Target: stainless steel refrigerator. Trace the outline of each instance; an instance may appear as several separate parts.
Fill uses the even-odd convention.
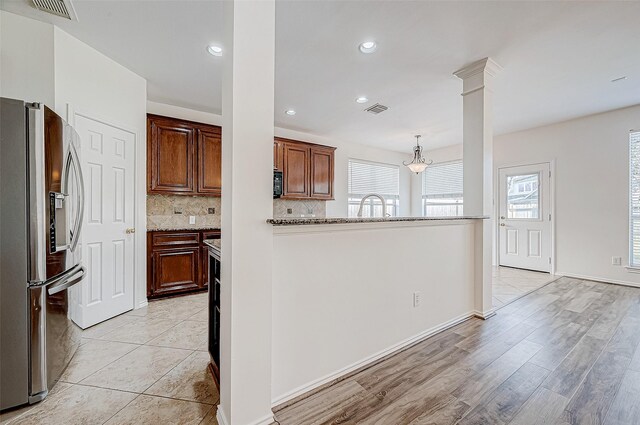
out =
[[[82,227],[84,203],[84,189],[79,158],[79,136],[64,120],[45,105],[4,98],[0,100],[0,410],[42,400],[59,378],[79,345],[79,330],[68,317],[69,298],[67,290],[84,279],[85,269],[81,263],[80,235]]]

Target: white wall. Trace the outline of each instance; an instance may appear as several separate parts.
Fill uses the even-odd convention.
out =
[[[222,124],[222,116],[215,114],[161,103],[151,101],[147,101],[147,113],[170,117],[207,124],[221,126]]]
[[[402,161],[407,161],[411,159],[411,152],[406,154],[338,140],[319,136],[313,134],[275,127],[275,136],[336,147],[335,162],[334,201],[327,201],[327,217],[346,217],[348,210],[348,192],[347,188],[348,168],[348,162],[349,158],[359,159],[390,164],[397,164],[400,168],[400,216],[412,215],[411,203],[412,199],[411,182],[411,174],[407,168],[402,165]],[[221,116],[214,114],[148,101],[146,110],[150,113],[216,125],[221,125]]]
[[[146,80],[84,43],[54,26],[55,42],[55,111],[64,117],[67,113],[67,105],[71,105],[75,112],[138,133],[141,137],[141,142],[145,145],[146,117]]]
[[[124,130],[133,134],[135,139],[136,194],[135,205],[135,228],[139,230],[135,235],[135,308],[143,306],[147,303],[146,292],[146,112],[146,80],[84,43],[54,26],[55,76],[55,111],[74,126],[76,113]]]
[[[629,273],[624,267],[611,265],[611,256],[622,256],[624,265],[629,262],[628,172],[628,155],[629,129],[640,129],[640,105],[635,106],[500,136],[494,137],[494,166],[496,170],[501,167],[555,161],[555,173],[551,184],[555,186],[556,273],[599,280],[640,285],[640,274]],[[436,162],[462,159],[462,145],[457,145],[425,153]]]
[[[134,134],[136,139],[136,227],[140,230],[136,235],[136,304],[146,304],[146,240],[145,236],[146,214],[146,81],[89,46],[50,24],[6,12],[0,12],[1,36],[0,95],[31,101],[43,102],[73,125],[76,113],[126,130]]]
[[[277,405],[370,362],[463,317],[467,317],[474,311],[474,233],[478,220],[398,222],[274,227],[273,274],[273,404]],[[421,307],[413,308],[413,294],[421,291]]]
[[[54,72],[54,33],[52,25],[19,16],[8,12],[0,11],[0,96],[18,99],[33,102],[41,102],[53,108],[55,101]]]
[[[555,175],[552,179],[555,189],[556,271],[560,274],[617,282],[640,284],[640,274],[629,273],[624,267],[611,265],[611,256],[621,256],[624,264],[628,264],[629,238],[628,159],[629,129],[640,129],[640,105],[501,136],[495,137],[494,152],[494,167],[551,161],[555,159]]]

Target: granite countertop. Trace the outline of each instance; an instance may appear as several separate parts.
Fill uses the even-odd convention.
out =
[[[222,239],[219,238],[215,239],[207,239],[202,242],[209,247],[209,252],[213,255],[218,259],[220,259],[221,249],[221,240]]]
[[[212,227],[175,227],[170,228],[147,228],[147,232],[164,231],[218,231],[222,230],[220,228]]]
[[[309,225],[332,224],[372,223],[391,222],[433,221],[459,220],[480,219],[487,219],[490,217],[484,216],[451,216],[449,217],[393,217],[383,218],[379,217],[375,218],[346,218],[342,217],[334,218],[278,218],[268,219],[267,223],[277,226],[296,225]]]

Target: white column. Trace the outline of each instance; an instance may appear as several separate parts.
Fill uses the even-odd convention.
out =
[[[271,407],[271,307],[273,232],[265,220],[272,216],[272,197],[274,113],[275,17],[275,0],[223,1],[225,33],[223,57],[222,108],[223,121],[222,132],[223,179],[222,202],[221,317],[220,403],[217,414],[220,425],[269,424],[273,422]]]
[[[490,58],[484,58],[453,73],[463,81],[463,175],[464,209],[465,215],[493,217],[493,200],[493,121],[492,109],[493,81],[494,77],[502,68]],[[493,219],[479,221],[476,228],[475,263],[475,306],[478,317],[487,318],[494,314],[492,303],[492,246],[494,226]]]

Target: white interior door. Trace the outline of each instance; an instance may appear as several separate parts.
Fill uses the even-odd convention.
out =
[[[543,163],[524,166],[503,168],[499,169],[499,232],[499,265],[547,272],[551,271],[550,177],[550,163]]]
[[[87,271],[87,277],[76,293],[72,295],[75,304],[71,311],[71,317],[83,329],[132,309],[134,305],[134,241],[135,135],[121,129],[78,115],[75,121],[75,127],[80,136],[82,149],[81,161],[85,184],[85,212],[82,239],[82,258]]]

